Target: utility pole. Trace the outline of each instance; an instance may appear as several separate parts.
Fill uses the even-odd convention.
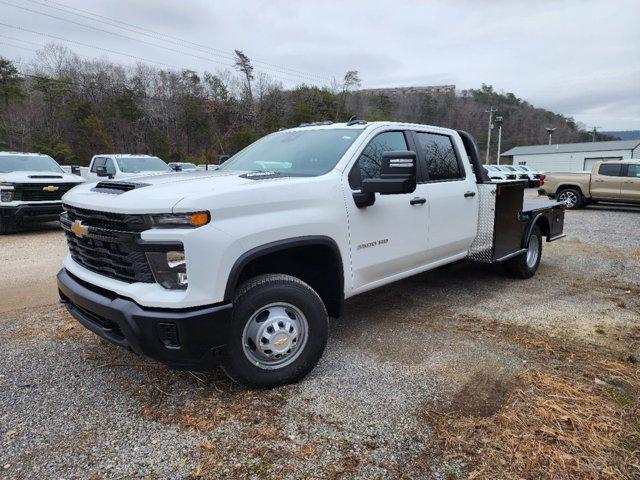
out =
[[[501,146],[501,134],[503,121],[503,117],[501,116],[496,116],[495,121],[495,122],[498,127],[498,133],[497,154],[497,159],[496,164],[498,165],[500,164]]]
[[[548,134],[548,144],[551,145],[552,135],[552,134],[556,129],[556,127],[546,127],[546,130]]]
[[[488,132],[487,144],[486,157],[485,164],[489,164],[490,145],[491,135],[491,131],[493,127],[493,115],[497,110],[492,107],[491,105],[490,110],[486,111],[485,112],[485,113],[489,113],[489,117]]]
[[[592,137],[592,142],[596,142],[597,129],[602,128],[598,126],[593,126],[592,129],[593,129],[591,133]]]

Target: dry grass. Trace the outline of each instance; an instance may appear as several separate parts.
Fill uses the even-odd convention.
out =
[[[520,376],[521,387],[515,389],[502,407],[495,415],[486,418],[453,416],[432,413],[426,414],[432,422],[444,457],[449,460],[462,460],[471,465],[469,477],[474,479],[519,478],[571,479],[588,478],[625,479],[640,478],[640,408],[638,404],[640,381],[637,368],[614,361],[602,361],[596,366],[601,378],[587,378],[537,370],[524,371]]]

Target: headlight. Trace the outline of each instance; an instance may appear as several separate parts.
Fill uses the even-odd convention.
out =
[[[152,228],[194,228],[206,225],[210,220],[210,215],[208,211],[173,214],[158,214],[149,216],[149,223]]]
[[[14,197],[14,188],[13,184],[0,182],[0,202],[9,202],[13,201]]]
[[[147,252],[146,255],[148,260],[156,282],[167,289],[186,289],[188,285],[188,280],[187,276],[185,255],[183,251],[170,251],[166,252]]]

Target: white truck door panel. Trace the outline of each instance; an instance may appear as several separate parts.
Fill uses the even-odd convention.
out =
[[[426,182],[423,186],[425,190],[429,212],[428,236],[427,240],[428,260],[432,262],[458,255],[466,254],[477,233],[478,211],[478,198],[475,177],[466,158],[463,144],[457,145],[458,140],[452,137],[432,132],[415,131],[415,139],[426,166]]]
[[[353,200],[352,193],[359,190],[361,178],[373,178],[378,176],[382,153],[388,151],[409,149],[402,131],[386,131],[378,134],[368,143],[360,154],[357,163],[351,169],[351,180],[345,176],[343,184],[349,227],[353,283],[353,288],[357,289],[382,279],[417,267],[424,264],[426,260],[428,209],[426,203],[410,204],[413,198],[425,198],[426,188],[420,184],[412,194],[375,195],[375,204],[359,209]]]

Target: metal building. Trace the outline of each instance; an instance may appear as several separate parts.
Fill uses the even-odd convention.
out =
[[[594,163],[599,160],[609,161],[636,158],[640,159],[640,140],[624,140],[622,141],[612,141],[577,143],[527,146],[515,147],[501,154],[501,163],[511,163],[515,165],[526,165],[547,172],[567,172],[590,171]]]

